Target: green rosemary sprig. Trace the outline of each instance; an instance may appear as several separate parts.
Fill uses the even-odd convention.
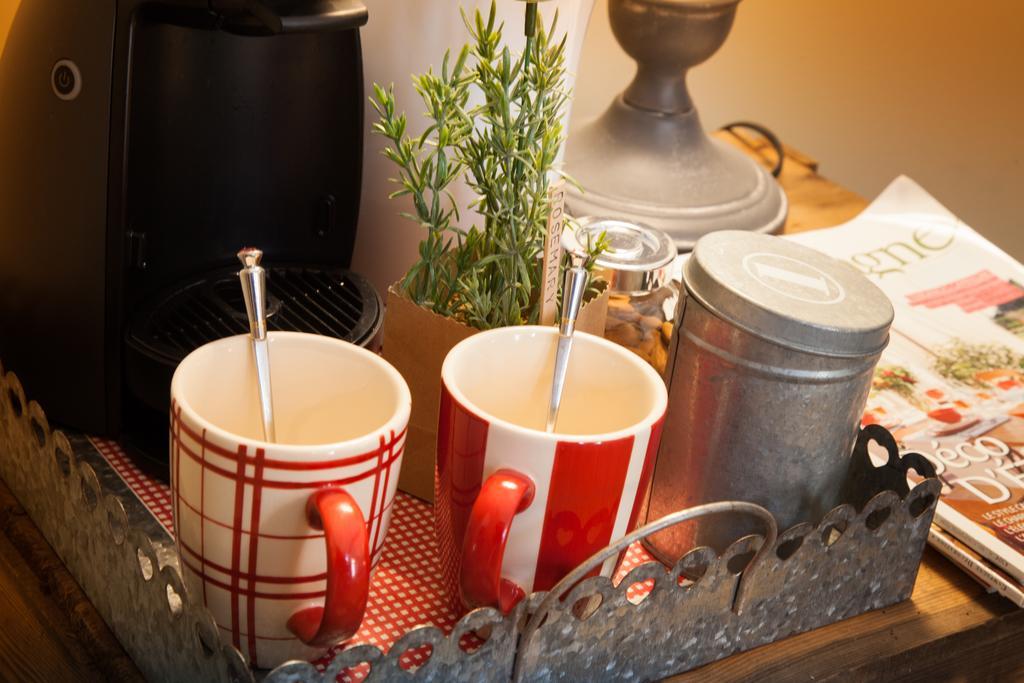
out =
[[[463,163],[453,151],[458,149],[471,132],[474,123],[465,109],[469,98],[469,86],[472,76],[464,69],[469,52],[467,45],[449,68],[450,54],[445,52],[440,73],[435,75],[432,70],[414,79],[414,87],[425,105],[432,123],[420,136],[413,138],[406,135],[406,114],[396,114],[393,88],[384,89],[374,83],[375,98],[371,100],[381,119],[373,124],[373,131],[390,139],[392,145],[385,148],[384,154],[399,167],[399,177],[392,180],[401,186],[389,198],[411,195],[415,214],[402,214],[425,227],[429,233],[419,246],[419,258],[403,279],[402,288],[413,301],[448,315],[456,289],[451,279],[451,271],[446,264],[451,238],[448,234],[459,217],[458,208],[447,187],[463,173]]]
[[[584,250],[582,265],[587,271],[589,275],[587,290],[584,299],[588,300],[600,295],[607,287],[607,282],[599,277],[595,277],[594,273],[597,259],[611,246],[605,230],[596,235],[588,235],[582,246]],[[563,270],[572,266],[574,260],[571,254],[563,253],[561,266]],[[578,230],[578,224],[574,219],[569,218],[566,226],[567,230]]]
[[[497,22],[494,0],[486,18],[477,10],[472,17],[461,15],[473,39],[452,63],[446,52],[439,75],[430,71],[413,79],[431,124],[420,137],[407,136],[405,114],[397,114],[393,90],[374,86],[373,104],[380,117],[372,128],[391,142],[383,153],[398,166],[397,189],[391,197],[410,195],[416,212],[405,215],[428,230],[417,261],[402,280],[402,289],[415,303],[480,329],[537,322],[539,315],[540,262],[549,207],[548,186],[555,173],[553,166],[565,135],[561,123],[569,95],[565,85],[565,35],[557,43],[550,39],[557,27],[557,13],[549,27],[538,20],[522,54],[514,54],[502,41],[503,26]],[[483,217],[483,224],[460,230],[458,208],[447,187],[463,176],[479,198],[471,206]],[[471,92],[483,101],[468,109]]]

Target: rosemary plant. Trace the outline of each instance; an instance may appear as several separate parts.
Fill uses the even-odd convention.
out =
[[[561,122],[569,95],[565,85],[565,38],[551,40],[557,25],[557,13],[548,28],[528,14],[526,48],[516,56],[502,41],[503,25],[496,24],[494,0],[487,15],[462,16],[473,40],[454,57],[446,51],[440,69],[414,77],[414,87],[425,105],[430,124],[420,136],[409,136],[406,116],[397,112],[393,90],[374,85],[373,104],[380,116],[372,130],[391,141],[383,153],[398,166],[397,189],[390,197],[411,196],[414,213],[403,213],[428,231],[420,245],[419,258],[401,281],[402,292],[417,304],[480,329],[537,322],[544,235],[549,212],[548,186],[556,172],[552,167],[565,136]],[[463,177],[479,197],[470,206],[482,217],[482,225],[459,228],[459,208],[450,192],[451,184]],[[471,94],[481,104],[470,106]]]

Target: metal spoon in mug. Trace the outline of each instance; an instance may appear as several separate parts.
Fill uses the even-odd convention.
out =
[[[259,264],[262,258],[262,251],[256,248],[246,247],[238,252],[238,258],[244,267],[238,273],[242,288],[250,329],[250,334],[256,368],[264,440],[272,443],[276,441],[269,363],[269,348],[267,339],[265,271]]]
[[[551,393],[546,425],[546,432],[553,432],[557,421],[571,350],[576,321],[586,289],[589,274],[585,268],[574,259],[574,265],[566,270],[562,295],[562,312],[560,320],[559,335],[556,351]]]

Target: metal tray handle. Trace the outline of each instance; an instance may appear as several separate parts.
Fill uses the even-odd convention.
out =
[[[540,603],[530,616],[523,630],[517,650],[513,681],[521,680],[521,668],[522,654],[528,650],[530,640],[556,602],[574,586],[596,568],[600,567],[605,561],[617,555],[635,542],[649,535],[683,522],[710,515],[730,512],[750,514],[760,519],[764,524],[766,533],[756,553],[741,575],[733,604],[733,610],[737,615],[742,613],[745,596],[745,578],[775,545],[778,534],[777,524],[772,514],[764,508],[753,503],[736,501],[721,501],[701,505],[674,512],[637,529],[593,555],[568,574],[544,595]]]

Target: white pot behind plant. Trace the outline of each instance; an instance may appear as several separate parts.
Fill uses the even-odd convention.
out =
[[[367,98],[372,94],[372,84],[394,85],[397,110],[407,113],[410,134],[418,134],[427,127],[423,104],[412,85],[412,75],[424,72],[431,66],[439,67],[445,50],[450,49],[455,55],[470,38],[460,16],[460,5],[469,13],[478,8],[486,15],[490,5],[489,0],[467,0],[462,3],[452,0],[369,0],[369,22],[362,30],[365,90]],[[412,211],[411,200],[388,200],[388,194],[397,188],[389,179],[396,177],[398,168],[380,154],[387,141],[369,131],[377,116],[368,99],[365,105],[364,157],[360,215],[352,268],[368,278],[383,295],[389,285],[402,277],[418,256],[417,247],[425,235],[425,229],[398,214],[402,211]],[[567,32],[566,76],[567,86],[573,87],[581,50],[594,0],[553,0],[539,4],[541,20],[548,26],[557,8],[559,15],[557,35]],[[525,3],[514,0],[497,0],[498,19],[504,21],[503,39],[513,50],[521,51],[525,42],[523,31]],[[482,223],[475,213],[462,210],[475,196],[464,182],[457,182],[451,192],[459,204],[463,226]],[[568,131],[569,111],[567,107],[562,125]]]

